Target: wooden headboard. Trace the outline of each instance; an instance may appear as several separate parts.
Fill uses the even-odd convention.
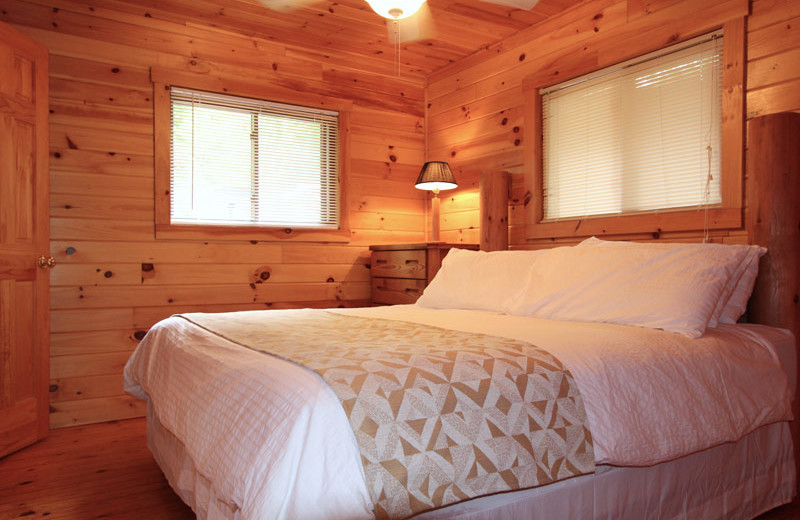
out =
[[[756,118],[750,120],[747,159],[747,226],[750,243],[767,247],[768,252],[761,260],[758,280],[749,304],[749,318],[752,322],[790,329],[796,336],[800,335],[800,113],[780,113]]]

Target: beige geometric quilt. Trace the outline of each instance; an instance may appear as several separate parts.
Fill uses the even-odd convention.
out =
[[[554,356],[533,345],[515,340],[398,321],[348,316],[322,311],[304,310],[291,313],[186,314],[181,317],[215,334],[246,347],[287,359],[318,373],[338,397],[348,417],[360,450],[365,476],[377,518],[399,519],[474,497],[537,486],[594,471],[594,455],[583,402],[571,375]]]

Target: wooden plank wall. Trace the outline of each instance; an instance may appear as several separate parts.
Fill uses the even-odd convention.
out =
[[[525,213],[523,206],[528,188],[523,182],[523,151],[524,139],[522,80],[542,66],[552,66],[553,56],[570,49],[578,52],[602,39],[620,39],[615,45],[626,46],[626,38],[653,38],[651,33],[626,30],[632,20],[647,26],[647,18],[654,14],[652,24],[661,23],[664,17],[675,18],[664,44],[681,33],[702,8],[712,23],[721,23],[740,9],[741,3],[721,0],[698,2],[694,0],[590,0],[544,23],[525,30],[498,44],[432,74],[428,79],[427,97],[428,160],[449,160],[461,188],[442,195],[442,241],[475,243],[479,238],[479,204],[478,181],[481,171],[508,171],[512,173],[513,194],[509,215],[511,248],[535,248],[572,243],[576,239],[525,241]],[[747,20],[747,72],[746,109],[748,118],[784,111],[800,111],[800,2],[793,0],[752,0],[750,15]],[[710,233],[713,240],[740,244],[747,240],[747,232],[743,229]],[[702,232],[664,234],[659,238],[685,241],[700,240]],[[625,237],[652,240],[651,235]]]
[[[369,64],[344,56],[334,56],[333,63],[351,63],[350,67],[331,66],[310,55],[268,41],[160,18],[156,9],[143,16],[135,4],[115,1],[50,0],[32,1],[3,0],[0,17],[49,47],[51,55],[51,251],[59,263],[52,271],[51,428],[133,417],[143,414],[143,403],[123,393],[121,373],[126,360],[150,325],[176,312],[305,307],[353,306],[366,304],[370,296],[368,244],[424,241],[424,194],[412,187],[424,154],[423,115],[424,79],[378,75]],[[352,101],[349,195],[352,241],[345,245],[240,241],[154,240],[153,109],[149,68],[155,65],[197,70],[233,81],[258,78]]]

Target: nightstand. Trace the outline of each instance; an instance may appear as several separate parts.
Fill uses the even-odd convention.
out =
[[[476,244],[452,244],[440,242],[429,243],[378,245],[370,246],[371,256],[371,291],[373,304],[406,304],[415,303],[427,285],[439,270],[443,258],[452,247],[475,250],[480,246]]]

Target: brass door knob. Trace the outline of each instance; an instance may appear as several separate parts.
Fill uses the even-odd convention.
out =
[[[41,255],[37,260],[37,265],[39,268],[46,269],[52,268],[56,265],[56,261],[52,256],[48,257]]]

